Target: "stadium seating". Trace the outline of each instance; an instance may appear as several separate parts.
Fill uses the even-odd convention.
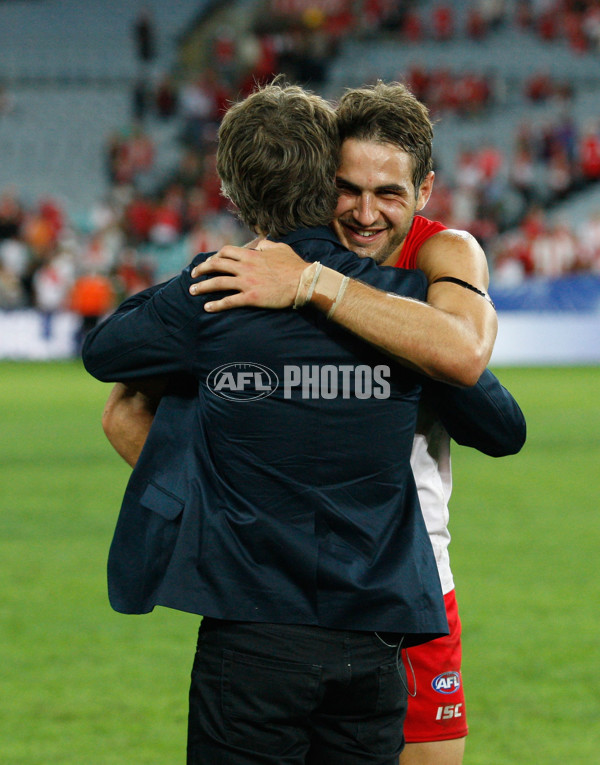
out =
[[[131,29],[142,6],[151,12],[158,35],[156,64],[162,67],[172,64],[178,35],[203,9],[209,0],[179,0],[173,3],[148,0],[142,4],[135,0],[45,0],[41,2],[0,3],[0,47],[2,51],[1,78],[8,82],[32,79],[45,81],[53,80],[131,79],[136,73],[136,61]]]
[[[0,3],[0,82],[4,83],[13,101],[12,112],[0,116],[0,189],[11,186],[18,190],[27,204],[47,195],[59,198],[72,215],[79,218],[108,189],[104,164],[105,144],[110,133],[131,125],[131,91],[142,64],[136,60],[132,29],[141,4],[136,0],[45,0],[41,2]],[[155,1],[143,3],[151,11],[157,32],[157,54],[150,67],[149,78],[174,66],[177,37],[208,4],[209,0],[177,0],[176,4]],[[157,157],[156,173],[160,173],[177,161],[172,135],[163,127],[156,129]]]

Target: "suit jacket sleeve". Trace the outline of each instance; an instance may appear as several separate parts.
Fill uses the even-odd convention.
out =
[[[114,312],[113,315],[126,312],[142,304],[158,291],[164,287],[169,282],[162,282],[164,283],[157,284],[130,296],[122,302]]]
[[[109,317],[87,335],[82,351],[84,365],[88,372],[103,382],[127,381],[135,378],[184,372],[189,372],[194,355],[194,340],[197,336],[198,318],[203,316],[205,299],[190,296],[188,290],[191,280],[190,273],[196,260],[178,276],[168,282],[148,289],[128,299]]]
[[[526,438],[526,424],[524,416],[516,400],[490,371],[486,369],[476,385],[470,388],[460,388],[429,379],[423,380],[423,397],[436,414],[452,438],[461,445],[473,447],[490,456],[498,457],[516,454],[522,447]]]

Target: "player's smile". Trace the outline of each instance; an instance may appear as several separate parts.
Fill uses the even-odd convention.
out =
[[[353,221],[340,217],[339,222],[346,232],[349,239],[354,240],[358,243],[366,246],[379,242],[382,237],[389,229],[389,227],[369,228],[363,228],[359,226]]]
[[[335,228],[339,238],[346,247],[355,252],[361,257],[372,257],[379,262],[377,254],[383,246],[386,252],[390,249],[386,245],[390,236],[391,231],[389,226],[379,226],[375,228],[370,228],[362,227],[356,222],[352,216],[347,215],[337,219]]]

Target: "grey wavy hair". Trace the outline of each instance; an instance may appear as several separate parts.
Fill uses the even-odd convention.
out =
[[[331,105],[322,98],[299,87],[283,84],[276,80],[253,93],[244,100],[231,106],[224,116],[218,133],[217,170],[220,177],[223,194],[233,202],[241,219],[255,232],[279,237],[298,228],[330,224],[337,202],[335,175],[339,159],[339,137],[335,113]]]

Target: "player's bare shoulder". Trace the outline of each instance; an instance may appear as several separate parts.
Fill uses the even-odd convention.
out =
[[[489,282],[489,270],[485,254],[475,237],[465,230],[453,229],[446,229],[435,234],[425,241],[419,251],[417,258],[417,267],[425,272],[430,284],[439,279],[447,277],[452,277],[463,280],[483,290],[487,290]]]

